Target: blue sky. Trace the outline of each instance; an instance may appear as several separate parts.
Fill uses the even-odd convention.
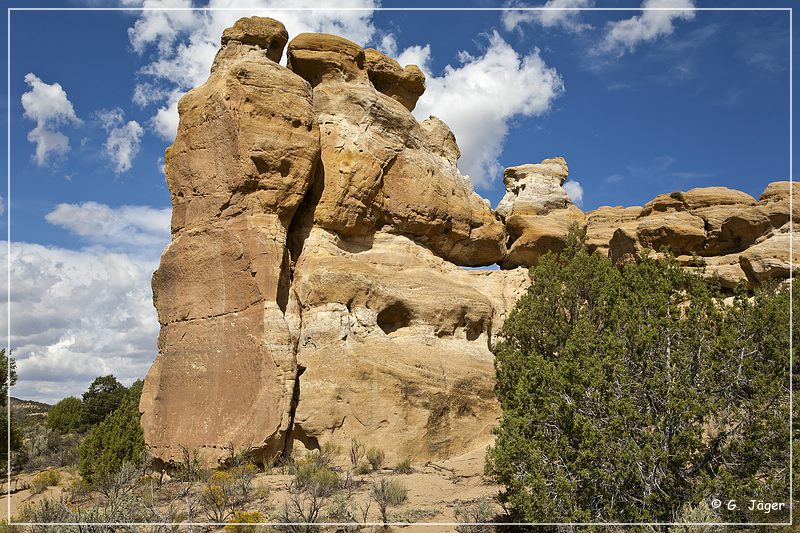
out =
[[[329,31],[420,65],[428,76],[428,88],[414,113],[419,117],[435,114],[452,126],[462,150],[461,171],[471,176],[478,192],[496,205],[503,194],[502,168],[562,155],[569,161],[571,192],[587,211],[603,205],[640,205],[660,193],[716,184],[736,188],[757,197],[770,181],[789,179],[789,14],[784,11],[640,11],[644,7],[787,7],[791,1],[760,2],[679,0],[549,0],[549,6],[637,8],[631,11],[379,11],[377,0],[349,0],[339,5],[369,8],[361,11],[292,12],[273,9],[277,2],[258,0],[245,5],[265,7],[257,12],[15,11],[11,13],[10,61],[11,199],[2,191],[3,216],[11,213],[11,343],[21,371],[16,396],[50,401],[81,392],[97,374],[113,372],[127,382],[142,376],[155,356],[156,324],[148,280],[169,237],[169,195],[160,165],[175,128],[174,103],[181,93],[204,80],[222,29],[242,15],[270,15],[286,24],[291,37],[302,31]],[[191,6],[191,0],[125,0],[120,4],[99,1],[57,3],[5,1],[6,6],[140,7]],[[456,4],[461,7],[542,6],[546,0],[512,4],[478,0]],[[430,2],[386,2],[385,7],[429,6]],[[213,7],[232,3],[212,0]]]

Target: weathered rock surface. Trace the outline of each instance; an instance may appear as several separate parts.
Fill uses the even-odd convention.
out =
[[[500,412],[493,393],[494,380],[493,357],[489,349],[500,323],[528,284],[525,271],[468,271],[451,264],[409,238],[380,232],[365,238],[346,239],[320,228],[314,228],[306,240],[294,273],[293,294],[303,317],[296,360],[301,368],[300,395],[294,421],[293,437],[311,448],[325,441],[349,443],[352,438],[385,450],[391,462],[407,456],[416,460],[447,456],[488,443]]]
[[[506,194],[495,213],[456,166],[461,153],[452,131],[435,116],[419,123],[410,113],[424,90],[424,75],[414,66],[403,67],[387,56],[330,34],[301,34],[288,43],[287,68],[278,64],[289,36],[278,21],[251,16],[226,29],[208,81],[181,98],[179,134],[167,152],[166,171],[173,204],[172,238],[153,277],[154,300],[161,326],[159,354],[146,379],[140,406],[145,439],[152,454],[166,464],[181,459],[184,450],[198,450],[206,464],[217,465],[230,455],[231,448],[248,450],[256,460],[268,461],[293,449],[313,449],[330,440],[346,448],[351,438],[384,449],[390,461],[442,459],[489,443],[500,412],[493,394],[494,374],[492,350],[503,322],[529,283],[527,269],[549,251],[562,250],[571,227],[585,228],[590,249],[615,261],[634,260],[639,251],[669,247],[682,264],[732,289],[742,282],[750,286],[789,275],[789,183],[771,183],[758,199],[718,186],[662,195],[641,207],[603,207],[585,214],[571,202],[563,187],[569,170],[563,157],[506,169]],[[505,270],[470,270],[461,267],[500,264]]]
[[[461,265],[488,265],[502,260],[505,252],[505,227],[489,206],[473,190],[470,181],[459,173],[455,162],[459,152],[447,143],[452,136],[445,124],[435,118],[420,125],[404,105],[372,86],[356,44],[339,38],[303,34],[289,42],[289,65],[314,85],[313,98],[320,129],[322,174],[314,216],[314,224],[345,236],[367,235],[380,230],[412,236],[446,259]],[[335,67],[333,58],[347,65],[341,68]],[[335,52],[323,51],[325,41]]]
[[[573,205],[563,186],[568,176],[568,167],[566,161],[561,157],[542,160],[540,164],[529,164],[507,168],[504,173],[504,181],[507,192],[498,206],[497,213],[505,219],[510,245],[503,263],[504,267],[511,268],[523,265],[534,265],[540,257],[549,251],[559,251],[563,249],[570,229],[574,227],[583,228],[586,224],[584,213]]]

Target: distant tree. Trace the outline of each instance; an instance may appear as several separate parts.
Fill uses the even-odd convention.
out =
[[[17,380],[16,367],[16,361],[6,355],[6,349],[2,348],[0,351],[0,396],[1,394],[0,402],[4,408],[7,404],[9,387],[15,385]]]
[[[487,471],[506,487],[500,499],[519,521],[532,522],[615,521],[623,522],[674,521],[685,508],[715,497],[741,502],[736,509],[714,509],[718,520],[734,522],[787,521],[786,513],[759,514],[746,509],[749,499],[788,500],[789,292],[785,286],[764,287],[751,298],[742,288],[730,304],[724,304],[720,289],[683,270],[674,259],[644,258],[620,268],[578,246],[561,255],[546,255],[531,272],[532,284],[502,328],[501,341],[496,348],[497,392],[503,415],[495,445],[487,456]]]
[[[45,428],[58,432],[62,434],[77,433],[84,431],[86,427],[86,415],[84,403],[78,398],[73,396],[69,396],[61,400],[48,410]]]
[[[82,477],[89,483],[97,483],[117,471],[124,463],[137,461],[145,450],[142,428],[140,422],[139,403],[143,382],[139,380],[133,384],[127,392],[118,408],[101,422],[91,429],[79,448],[79,470]]]
[[[102,421],[112,412],[118,408],[126,394],[126,388],[112,375],[97,377],[91,384],[88,389],[83,395],[83,401],[85,408],[85,413],[86,417],[85,421],[87,426],[92,426]]]
[[[0,475],[7,475],[8,461],[8,447],[6,444],[9,439],[9,427],[11,431],[11,449],[12,453],[17,452],[21,449],[22,441],[21,431],[19,427],[12,418],[10,423],[8,417],[8,408],[9,388],[16,384],[17,379],[16,368],[16,363],[14,359],[7,356],[6,351],[3,347],[0,351],[0,424],[3,428],[0,437]]]

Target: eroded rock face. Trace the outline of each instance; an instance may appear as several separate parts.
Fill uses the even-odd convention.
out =
[[[286,41],[286,29],[274,20],[246,18],[227,31],[208,82],[184,96],[178,105],[181,117],[177,138],[166,154],[166,171],[173,202],[172,238],[153,277],[154,300],[161,326],[159,354],[146,379],[140,406],[146,441],[154,456],[166,462],[180,460],[183,448],[197,450],[211,464],[224,458],[228,446],[252,449],[256,455],[273,455],[284,448],[296,373],[294,346],[285,314],[289,271],[286,243],[289,224],[311,184],[320,153],[318,126],[313,110],[311,87],[305,80],[276,63]]]
[[[493,393],[494,379],[493,357],[489,349],[501,323],[527,285],[527,273],[522,269],[510,271],[468,271],[451,264],[407,237],[381,232],[366,237],[344,238],[321,228],[313,228],[294,271],[293,293],[303,317],[297,355],[298,365],[305,369],[300,378],[300,397],[295,417],[294,438],[310,447],[326,441],[348,443],[353,439],[385,450],[391,462],[407,457],[417,460],[450,456],[488,443],[500,412]]]
[[[179,132],[165,159],[173,206],[172,238],[153,277],[154,300],[161,326],[159,354],[146,379],[140,406],[146,442],[153,456],[165,463],[180,461],[185,450],[197,450],[208,466],[220,464],[235,451],[248,450],[256,461],[269,461],[292,450],[315,449],[329,440],[346,447],[352,438],[385,451],[389,461],[442,459],[489,443],[500,413],[493,392],[495,374],[491,349],[506,318],[529,284],[527,269],[549,251],[561,251],[571,228],[585,228],[590,249],[618,261],[632,259],[645,248],[669,247],[686,268],[699,270],[732,290],[741,280],[751,286],[789,274],[789,183],[771,183],[758,201],[741,192],[713,187],[660,196],[642,207],[603,207],[585,214],[571,202],[563,187],[568,175],[567,161],[558,157],[505,170],[506,194],[495,213],[456,166],[461,152],[450,128],[434,116],[419,123],[410,113],[424,90],[424,75],[414,66],[402,67],[389,57],[330,34],[301,34],[288,43],[287,68],[278,64],[289,36],[278,21],[251,16],[226,29],[208,81],[181,98]],[[469,270],[461,267],[500,264],[504,270]]]
[[[474,191],[468,178],[461,175],[456,166],[458,150],[447,126],[436,118],[421,125],[399,101],[373,87],[364,61],[355,44],[340,38],[303,34],[289,42],[289,65],[314,85],[313,98],[320,129],[322,177],[318,185],[314,224],[344,236],[367,235],[379,230],[412,236],[441,256],[457,264],[474,266],[491,264],[502,260],[505,252],[505,228],[493,211]],[[322,42],[329,42],[334,52],[323,50]],[[346,65],[342,68],[334,66],[332,57]]]

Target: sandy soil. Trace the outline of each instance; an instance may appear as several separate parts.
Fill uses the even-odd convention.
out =
[[[398,522],[448,523],[456,521],[455,511],[457,507],[482,500],[493,501],[500,488],[488,482],[483,476],[485,449],[480,448],[463,455],[438,462],[412,466],[414,471],[409,474],[396,474],[390,469],[366,475],[356,475],[352,476],[350,503],[359,512],[369,506],[367,521],[380,522],[379,509],[374,502],[370,503],[370,487],[372,482],[383,476],[401,480],[408,489],[408,499],[403,505],[389,509],[389,519]],[[278,519],[290,494],[289,488],[293,475],[259,473],[253,481],[254,494],[265,494],[265,487],[269,494],[267,498],[257,498],[246,509],[260,511],[262,515],[274,520]],[[77,472],[59,468],[62,478],[58,486],[48,488],[45,492],[35,495],[26,487],[36,473],[22,474],[11,479],[11,517],[17,517],[26,505],[35,504],[46,498],[57,499],[66,494],[68,485],[78,478]],[[453,526],[431,526],[396,526],[406,532],[419,529],[427,532],[456,530]],[[4,494],[0,500],[0,511],[5,519],[8,509],[8,495]],[[101,502],[100,495],[94,495],[77,505],[88,506]],[[497,513],[502,510],[494,503]]]

